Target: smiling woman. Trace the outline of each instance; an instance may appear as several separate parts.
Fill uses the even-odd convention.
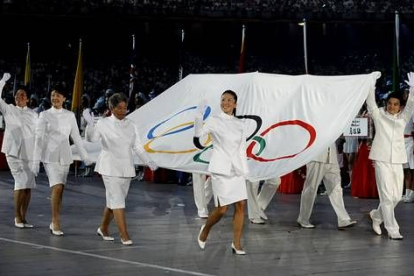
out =
[[[221,96],[221,114],[210,117],[203,127],[203,116],[205,112],[205,106],[198,106],[197,113],[194,124],[195,130],[195,138],[199,138],[207,134],[211,134],[213,143],[212,152],[208,169],[211,175],[214,198],[216,208],[211,213],[207,219],[206,224],[201,227],[198,237],[199,248],[204,249],[208,235],[211,229],[224,215],[227,211],[229,205],[234,204],[233,235],[233,240],[231,247],[234,254],[241,255],[246,254],[241,245],[241,239],[244,223],[245,206],[247,197],[246,182],[245,176],[247,175],[248,169],[246,151],[246,139],[245,122],[235,117],[237,102],[237,94],[231,90],[225,90]]]
[[[88,124],[86,130],[86,139],[92,142],[101,141],[102,145],[102,150],[99,156],[95,167],[95,171],[101,174],[104,184],[106,192],[106,203],[100,227],[97,229],[97,233],[105,241],[114,241],[113,237],[109,236],[109,226],[114,216],[117,223],[123,245],[132,245],[133,243],[128,233],[125,215],[125,201],[129,190],[131,179],[136,176],[133,160],[133,151],[153,170],[157,170],[157,165],[151,159],[141,144],[137,127],[132,121],[125,117],[127,110],[127,97],[122,93],[115,93],[108,100],[109,105],[112,115],[99,120],[96,126],[94,126],[94,121],[89,112],[84,112],[83,115]]]
[[[66,183],[70,165],[73,161],[69,141],[69,135],[79,150],[81,156],[86,165],[90,164],[88,155],[83,145],[74,113],[64,109],[62,107],[67,95],[65,88],[57,87],[51,91],[51,96],[52,108],[40,113],[39,120],[36,129],[36,134],[34,150],[34,162],[32,167],[32,171],[37,174],[39,170],[39,162],[42,161],[46,171],[51,189],[52,221],[49,228],[53,235],[61,236],[64,234],[60,229],[59,213],[61,208],[64,187]]]
[[[27,89],[23,87],[17,90],[15,97],[16,106],[5,103],[1,96],[3,88],[7,81],[10,77],[10,73],[4,73],[3,77],[0,81],[0,111],[4,116],[6,126],[2,148],[2,152],[6,154],[6,158],[15,182],[14,191],[14,198],[15,212],[14,225],[18,228],[31,228],[34,226],[26,221],[26,215],[31,197],[31,189],[36,187],[35,176],[30,169],[30,165],[33,159],[33,152],[35,128],[37,121],[37,115],[34,111],[27,107],[28,99]]]

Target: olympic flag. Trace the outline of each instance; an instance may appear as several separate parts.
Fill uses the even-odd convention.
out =
[[[208,106],[204,114],[204,119],[208,120],[210,116],[220,113],[220,100],[222,92],[229,88],[238,94],[237,115],[244,119],[250,135],[247,142],[247,153],[250,172],[248,178],[252,180],[266,179],[288,173],[304,165],[332,144],[342,133],[356,115],[366,98],[370,89],[374,89],[376,81],[380,76],[379,71],[370,74],[339,76],[324,76],[302,75],[297,76],[270,74],[254,72],[242,74],[211,74],[189,75],[128,116],[138,127],[143,145],[155,162],[161,167],[182,171],[206,173],[211,152],[211,140],[207,137],[201,138],[199,148],[193,143],[194,129],[193,124],[197,105],[204,101]]]

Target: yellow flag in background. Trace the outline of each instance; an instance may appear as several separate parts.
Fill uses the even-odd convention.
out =
[[[30,85],[31,77],[31,70],[30,53],[30,43],[28,43],[27,54],[26,59],[25,72],[24,81],[24,85]]]
[[[81,97],[83,93],[83,74],[82,53],[82,40],[80,40],[79,43],[79,50],[77,68],[74,82],[74,86],[72,96],[72,100],[71,111],[76,113],[75,114],[80,112],[81,98]]]

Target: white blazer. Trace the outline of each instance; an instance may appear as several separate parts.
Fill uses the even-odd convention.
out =
[[[207,134],[211,134],[213,143],[212,153],[208,168],[209,172],[217,174],[230,175],[233,168],[236,174],[245,176],[249,173],[247,162],[246,145],[245,122],[233,116],[228,115],[222,112],[221,114],[213,116],[207,120],[203,127],[203,121],[201,116],[196,116],[195,123],[195,137],[201,137]]]
[[[410,89],[410,93],[405,107],[403,111],[397,114],[393,115],[385,111],[385,108],[378,108],[375,99],[375,92],[371,90],[366,101],[368,110],[372,117],[375,125],[375,135],[369,156],[369,159],[397,164],[407,163],[407,158],[404,140],[404,130],[413,112],[414,104],[413,90]]]
[[[311,160],[311,161],[323,163],[328,164],[338,164],[338,160],[336,144],[334,142],[329,148],[325,149],[323,153],[318,156],[317,156]]]
[[[72,154],[69,142],[69,136],[71,137],[74,143],[79,150],[79,152],[83,160],[87,159],[88,155],[83,145],[74,113],[63,108],[59,109],[52,107],[51,108],[40,113],[38,123],[36,128],[35,149],[34,156],[35,160],[40,160],[44,163],[59,163],[62,165],[70,165],[73,161]]]
[[[3,143],[1,151],[8,156],[12,156],[24,160],[33,160],[33,155],[35,131],[38,115],[31,109],[27,107],[22,108],[11,104],[7,104],[0,98],[0,111],[3,113],[6,125],[3,141]]]
[[[103,175],[121,177],[132,177],[136,176],[133,156],[134,151],[146,164],[151,160],[148,154],[144,149],[141,143],[136,125],[130,119],[126,118],[122,120],[117,119],[114,115],[110,116],[99,120],[96,126],[88,125],[86,128],[86,140],[93,142],[100,140],[102,144],[102,150],[97,160],[95,171]]]

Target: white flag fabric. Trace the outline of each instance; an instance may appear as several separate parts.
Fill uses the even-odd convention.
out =
[[[209,137],[202,138],[200,142],[205,149],[198,149],[193,141],[194,131],[193,124],[197,105],[204,103],[208,106],[204,115],[205,120],[221,111],[220,105],[221,95],[225,90],[234,90],[238,96],[236,115],[243,117],[248,128],[247,156],[250,173],[248,177],[251,180],[261,180],[284,175],[304,165],[332,144],[342,133],[356,115],[364,102],[370,89],[374,89],[376,81],[380,76],[379,71],[368,74],[340,76],[324,76],[302,75],[296,76],[260,73],[239,74],[205,74],[189,75],[128,116],[132,120],[137,124],[143,145],[152,158],[160,167],[189,172],[208,173],[207,169],[211,151],[211,142]]]

